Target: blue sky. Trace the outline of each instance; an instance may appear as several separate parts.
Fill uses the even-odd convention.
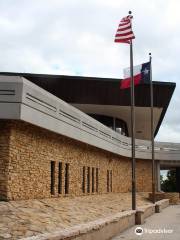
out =
[[[180,38],[180,17],[179,13],[180,5],[180,1],[176,0],[153,0],[149,1],[137,0],[75,0],[33,0],[29,1],[19,0],[0,0],[0,29],[1,33],[0,44],[0,71],[8,71],[59,74],[122,78],[124,68],[129,66],[129,49],[127,45],[113,43],[114,37],[120,19],[126,15],[130,9],[134,14],[133,27],[136,38],[134,41],[134,64],[139,64],[148,60],[148,53],[152,51],[153,63],[153,80],[176,82],[177,86],[169,107],[168,111],[156,139],[160,141],[175,142],[180,142],[180,116],[179,112],[180,100],[179,96],[180,90],[179,81],[180,71],[179,62],[180,50],[179,46]]]

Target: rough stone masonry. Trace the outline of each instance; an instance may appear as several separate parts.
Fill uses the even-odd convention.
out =
[[[0,120],[0,199],[7,200],[30,199],[56,197],[70,196],[74,195],[79,196],[94,194],[126,192],[131,191],[131,159],[102,150],[41,128],[21,121],[9,120]],[[142,191],[146,192],[151,191],[151,160],[137,159],[137,191]]]

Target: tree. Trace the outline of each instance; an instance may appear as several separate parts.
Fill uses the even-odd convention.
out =
[[[163,175],[160,175],[160,183],[162,187],[163,181],[164,183],[163,176]]]
[[[176,192],[176,170],[172,169],[173,170],[169,170],[167,173],[167,179],[163,180],[161,176],[161,180],[160,178],[161,181],[161,187],[162,191],[167,192]]]

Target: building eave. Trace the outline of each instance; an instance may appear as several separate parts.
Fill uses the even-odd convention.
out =
[[[69,103],[74,104],[77,106],[81,104],[88,105],[88,104],[97,105],[102,105],[102,109],[108,106],[130,106],[130,89],[120,90],[120,83],[121,79],[113,78],[106,78],[78,76],[53,75],[47,74],[18,73],[3,72],[0,75],[2,74],[6,76],[19,76],[24,77],[30,81],[54,95],[63,100]],[[154,132],[154,136],[156,136],[162,123],[174,91],[176,84],[171,82],[163,82],[153,81],[154,91],[154,108],[158,109],[162,109],[158,120],[155,126]],[[135,87],[135,103],[136,107],[142,107],[150,108],[150,90],[148,84],[143,84]],[[147,135],[145,139],[150,139]],[[142,136],[137,136],[140,138]]]

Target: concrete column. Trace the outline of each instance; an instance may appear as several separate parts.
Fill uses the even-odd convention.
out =
[[[116,119],[117,118],[113,117],[113,130],[116,131]]]
[[[176,191],[180,193],[180,167],[177,167],[176,170]]]
[[[161,191],[160,177],[160,161],[156,161],[156,185],[157,191]]]

